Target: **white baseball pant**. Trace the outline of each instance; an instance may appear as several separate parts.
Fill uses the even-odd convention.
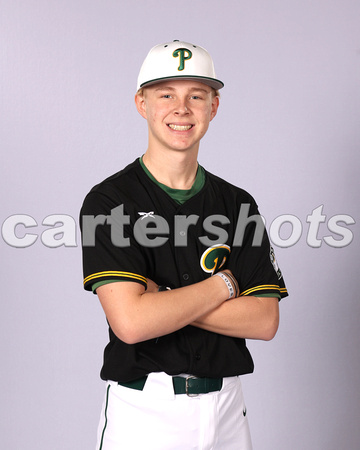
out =
[[[174,395],[172,377],[164,373],[154,373],[149,375],[143,390],[141,391],[121,386],[112,381],[107,382],[106,392],[99,424],[96,450],[252,450],[248,420],[239,377],[224,378],[222,390],[192,397],[185,394]]]

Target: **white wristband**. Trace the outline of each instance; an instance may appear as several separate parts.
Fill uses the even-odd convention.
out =
[[[230,280],[226,275],[225,273],[221,272],[217,273],[213,276],[218,276],[222,278],[226,284],[227,287],[229,292],[229,296],[228,299],[231,299],[234,295],[235,293],[234,288]]]

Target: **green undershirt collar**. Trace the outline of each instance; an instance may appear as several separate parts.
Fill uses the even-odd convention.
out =
[[[157,181],[156,179],[147,168],[144,163],[141,156],[139,159],[141,166],[150,179],[158,185],[162,189],[175,201],[179,204],[183,204],[184,203],[200,191],[203,187],[205,183],[205,169],[198,164],[198,168],[195,180],[191,188],[187,190],[175,189],[169,187]]]

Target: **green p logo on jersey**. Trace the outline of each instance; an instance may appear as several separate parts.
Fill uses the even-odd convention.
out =
[[[201,258],[200,263],[201,267],[205,272],[209,273],[214,274],[220,270],[220,269],[225,263],[231,251],[229,246],[224,244],[223,245],[219,244],[221,245],[216,245],[209,248],[204,252]]]
[[[191,59],[192,55],[192,53],[189,49],[183,48],[179,48],[173,52],[173,57],[175,58],[179,57],[180,59],[179,64],[178,71],[181,71],[185,69],[185,61]]]

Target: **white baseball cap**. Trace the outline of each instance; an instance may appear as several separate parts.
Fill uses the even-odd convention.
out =
[[[216,89],[221,89],[225,84],[216,78],[213,61],[209,53],[203,47],[189,43],[175,40],[172,42],[160,44],[152,48],[145,59],[140,70],[137,82],[137,89],[164,81],[168,79],[178,79],[199,81]]]

